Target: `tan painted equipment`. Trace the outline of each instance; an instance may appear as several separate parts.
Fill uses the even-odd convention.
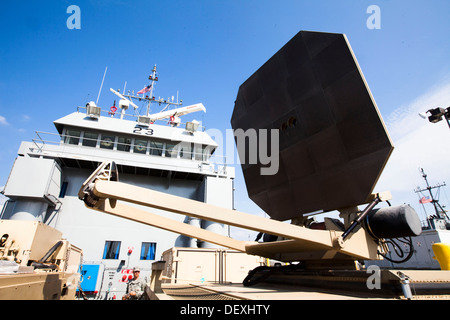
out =
[[[416,225],[405,222],[396,225],[396,234],[392,233],[393,226],[381,227],[392,214],[391,210],[399,214],[408,215],[409,209],[404,207],[385,210],[372,209],[381,201],[389,199],[389,193],[377,194],[362,212],[354,210],[341,210],[341,214],[344,218],[344,226],[338,226],[330,220],[325,220],[324,229],[315,229],[307,226],[306,220],[301,226],[268,219],[154,191],[119,182],[115,163],[108,160],[99,166],[80,188],[79,196],[89,208],[174,232],[226,247],[236,251],[286,262],[302,261],[300,268],[277,268],[281,273],[267,271],[266,267],[256,267],[243,282],[244,286],[252,286],[255,282],[253,278],[266,278],[267,273],[271,275],[270,279],[293,284],[292,276],[300,282],[309,286],[324,285],[341,290],[346,288],[352,291],[361,289],[362,295],[367,289],[367,280],[371,274],[360,268],[360,260],[382,259],[381,253],[387,253],[385,242],[380,236],[404,236],[411,235],[416,231],[407,229]],[[166,218],[139,208],[134,205],[167,210],[176,213],[227,224],[278,236],[279,241],[263,243],[237,240]],[[415,283],[417,293],[421,284],[425,284],[428,291],[431,285],[438,285],[433,294],[446,296],[450,282],[450,275],[444,272],[437,275],[439,281],[434,281],[435,273],[414,273],[413,280],[401,272],[380,273],[380,280],[387,287],[396,289],[391,293],[395,297],[411,297],[409,283]],[[381,294],[386,297],[386,291],[371,291],[371,295]],[[158,269],[160,276],[163,272],[163,267]],[[386,276],[392,274],[396,276]]]
[[[62,233],[49,226],[37,221],[0,220],[0,300],[68,300],[75,299],[76,290],[80,279],[79,269],[82,257],[82,250],[71,244],[66,240],[62,239]]]
[[[119,182],[114,162],[106,161],[100,165],[85,182],[79,192],[79,198],[83,200],[87,207],[149,225],[219,245],[242,252],[283,261],[316,260],[342,260],[351,261],[359,259],[380,259],[377,252],[383,252],[384,248],[380,242],[376,242],[364,228],[352,228],[357,220],[349,221],[351,214],[345,215],[348,225],[347,233],[333,228],[326,230],[317,230],[308,228],[303,225],[296,225],[265,218],[163,193]],[[126,202],[164,210],[180,214],[266,233],[284,238],[286,240],[266,243],[262,243],[237,240],[166,218],[124,203]],[[385,193],[374,196],[377,201],[388,200],[389,193]]]

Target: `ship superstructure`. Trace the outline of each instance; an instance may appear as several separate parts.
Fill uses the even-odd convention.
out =
[[[234,169],[213,160],[217,144],[196,120],[182,123],[180,117],[188,113],[207,111],[201,103],[183,107],[181,101],[154,99],[153,94],[154,84],[158,79],[155,65],[149,78],[150,84],[137,93],[122,94],[117,90],[110,89],[118,103],[105,110],[91,101],[84,107],[78,107],[77,111],[54,121],[57,133],[37,132],[34,140],[21,142],[18,154],[3,192],[9,198],[1,213],[1,219],[41,221],[61,231],[64,237],[84,250],[83,289],[98,298],[120,298],[125,291],[125,284],[133,267],[137,266],[141,268],[143,276],[149,277],[152,262],[159,259],[162,253],[173,246],[184,247],[212,247],[213,245],[131,221],[89,210],[76,198],[79,187],[98,165],[106,160],[113,160],[117,165],[121,180],[139,186],[231,209],[233,208],[233,191]],[[222,224],[203,221],[155,209],[158,214],[225,235],[227,231]],[[147,103],[145,114],[138,114],[136,105],[132,100]],[[152,103],[165,106],[160,112],[150,113]]]

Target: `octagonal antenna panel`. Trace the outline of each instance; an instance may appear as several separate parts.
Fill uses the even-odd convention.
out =
[[[316,212],[325,212],[367,203],[375,185],[393,149],[392,143],[381,116],[346,36],[342,34],[301,31],[240,86],[235,103],[231,123],[233,130],[254,128],[259,136],[260,129],[279,129],[279,168],[275,175],[261,175],[261,167],[268,166],[259,161],[251,163],[240,158],[249,197],[275,220],[285,220]],[[244,149],[247,155],[249,150],[247,145]]]

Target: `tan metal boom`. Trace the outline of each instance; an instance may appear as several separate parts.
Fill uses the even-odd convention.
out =
[[[287,261],[292,261],[300,259],[334,259],[339,252],[339,259],[377,259],[377,246],[362,228],[349,236],[344,243],[342,239],[342,232],[331,230],[315,230],[216,206],[124,183],[118,182],[118,176],[113,162],[105,162],[86,180],[79,192],[79,198],[84,200],[87,206],[100,211],[163,229],[251,254]],[[145,211],[136,207],[121,203],[127,202],[220,223],[265,233],[288,239],[271,243],[263,243],[240,241]]]

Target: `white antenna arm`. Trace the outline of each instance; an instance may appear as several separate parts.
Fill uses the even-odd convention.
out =
[[[180,108],[169,110],[162,112],[149,115],[150,119],[154,121],[166,118],[170,118],[172,116],[176,116],[178,117],[187,114],[195,112],[200,111],[206,112],[206,109],[202,103],[197,103],[199,104],[196,104]]]
[[[102,90],[102,88],[104,81],[107,70],[107,66],[106,66],[103,78],[101,84],[98,95],[96,102],[96,105],[98,105],[98,101],[100,96],[100,94]]]
[[[110,91],[114,93],[116,95],[122,99],[129,101],[129,103],[135,108],[133,109],[138,109],[139,107],[130,100],[125,97],[118,92],[111,88],[110,87]]]

